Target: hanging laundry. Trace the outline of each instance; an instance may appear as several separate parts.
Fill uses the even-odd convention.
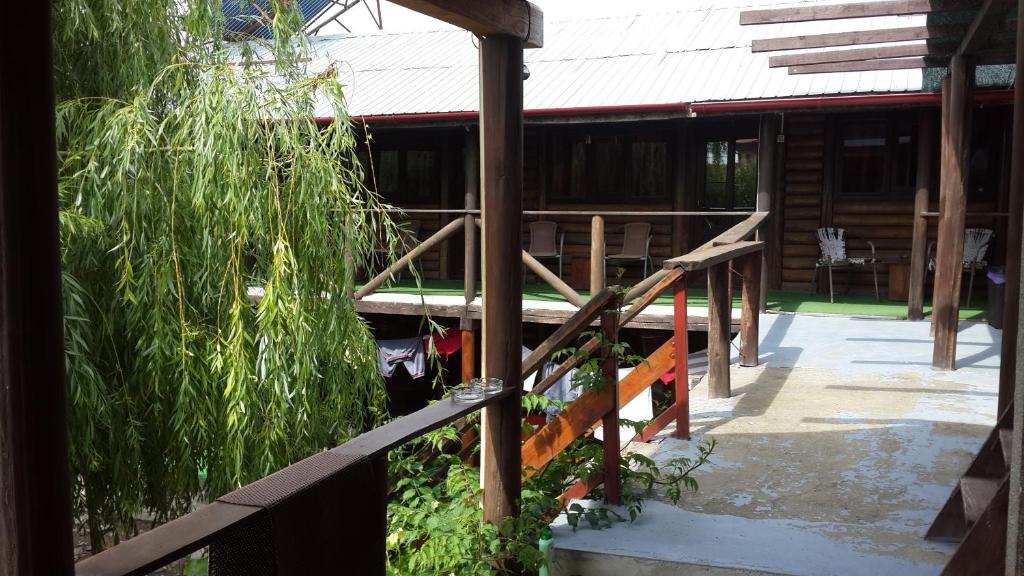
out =
[[[581,395],[581,391],[580,387],[574,387],[573,380],[579,369],[571,369],[550,387],[544,391],[543,395],[551,399],[563,402],[570,402],[576,399]],[[541,373],[541,380],[553,373],[559,364],[552,362],[546,362],[542,368]],[[558,406],[548,406],[545,410],[549,421],[553,418],[558,415],[561,410]]]
[[[429,336],[430,343],[437,352],[443,359],[447,360],[450,355],[460,350],[462,346],[462,330],[455,328],[448,328],[439,333],[434,333]]]
[[[389,378],[393,376],[396,367],[399,363],[403,364],[412,378],[417,379],[425,375],[426,367],[425,354],[422,337],[409,338],[377,341],[379,369],[384,377]]]

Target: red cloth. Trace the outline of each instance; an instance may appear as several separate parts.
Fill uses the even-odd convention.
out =
[[[675,380],[675,368],[673,367],[668,371],[664,374],[660,378],[663,383],[668,384]]]
[[[434,333],[430,336],[433,347],[445,360],[452,354],[460,350],[462,346],[462,330],[454,328],[448,328],[442,333]]]

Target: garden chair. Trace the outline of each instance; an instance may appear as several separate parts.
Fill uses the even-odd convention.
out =
[[[834,303],[833,268],[844,268],[847,272],[847,292],[849,288],[849,272],[856,267],[865,267],[870,264],[874,278],[876,301],[880,300],[878,284],[876,251],[874,244],[868,241],[871,252],[871,258],[852,258],[847,254],[846,233],[843,228],[824,227],[816,230],[816,236],[819,245],[820,255],[815,265],[815,271],[812,281],[812,291],[817,292],[818,269],[825,267],[828,271],[830,302]]]
[[[975,273],[987,267],[987,263],[984,259],[988,248],[994,235],[993,230],[982,228],[969,228],[964,231],[963,270],[968,271],[970,276],[966,304],[968,308],[971,303]],[[934,270],[935,264],[933,255],[934,241],[928,244],[927,252],[929,256],[928,261],[928,270]]]
[[[642,261],[644,268],[643,278],[647,277],[649,268],[653,269],[653,262],[650,256],[650,244],[652,239],[651,224],[647,223],[628,223],[624,225],[623,243],[619,253],[605,255],[606,263],[622,263],[634,261]]]
[[[557,223],[552,221],[534,221],[529,224],[530,242],[527,252],[537,260],[552,259],[557,260],[558,272],[558,278],[562,277],[562,259],[565,232],[559,233]]]

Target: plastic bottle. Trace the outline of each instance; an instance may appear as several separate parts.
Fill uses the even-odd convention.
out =
[[[542,530],[539,542],[539,548],[544,557],[544,561],[539,570],[539,576],[549,576],[551,553],[553,545],[553,536],[549,527],[544,527]]]

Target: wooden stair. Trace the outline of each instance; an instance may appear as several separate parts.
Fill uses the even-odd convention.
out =
[[[933,522],[925,537],[934,540],[958,542],[959,546],[941,574],[947,575],[1002,574],[1004,569],[1012,434],[1012,406],[1006,409],[951,494],[946,503]]]

